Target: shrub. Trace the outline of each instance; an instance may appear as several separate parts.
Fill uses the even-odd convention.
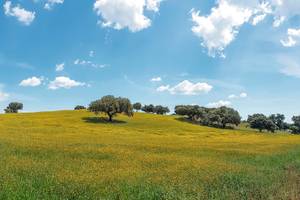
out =
[[[84,106],[78,105],[73,109],[76,110],[86,110],[86,107]]]

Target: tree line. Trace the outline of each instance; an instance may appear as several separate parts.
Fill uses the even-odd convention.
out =
[[[235,109],[223,106],[218,108],[209,108],[197,105],[177,105],[174,110],[175,114],[183,117],[192,122],[205,126],[209,126],[219,128],[233,128],[241,124],[241,116]],[[113,118],[118,114],[124,114],[131,118],[136,110],[136,112],[142,111],[146,113],[151,113],[160,115],[164,115],[170,112],[169,108],[165,106],[149,104],[150,105],[143,105],[139,102],[132,104],[128,98],[119,97],[115,97],[111,95],[107,95],[98,100],[91,102],[87,108],[85,106],[77,105],[73,110],[86,110],[93,112],[97,115],[101,113],[108,116],[108,121],[113,121]],[[264,114],[252,114],[254,115],[249,115],[246,122],[248,126],[261,132],[265,130],[270,132],[281,131],[290,132],[296,134],[300,134],[300,116],[296,116],[292,117],[292,123],[285,122],[285,116],[282,114],[273,114],[269,116],[265,116]],[[12,102],[4,109],[5,113],[18,113],[18,111],[23,109],[23,104],[18,102]]]

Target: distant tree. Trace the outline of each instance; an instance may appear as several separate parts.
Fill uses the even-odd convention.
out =
[[[293,124],[291,128],[292,132],[296,134],[300,134],[300,116],[293,116],[292,118]]]
[[[9,104],[5,110],[4,108],[5,113],[18,113],[18,111],[23,109],[23,104],[18,102],[13,102]]]
[[[90,103],[88,110],[95,113],[96,114],[103,113],[105,114],[109,117],[109,121],[112,121],[113,117],[117,115],[118,113],[122,113],[130,117],[133,116],[133,108],[131,103],[129,99],[119,97],[117,98],[111,95],[110,95],[102,97],[100,100],[97,100]]]
[[[163,115],[170,112],[169,108],[168,107],[160,106],[162,105],[157,105],[156,107],[155,105],[154,112],[157,114]]]
[[[78,105],[73,109],[76,110],[86,110],[86,107],[84,106]]]
[[[222,128],[225,128],[226,126],[226,125],[230,124],[238,126],[241,122],[241,118],[238,112],[236,110],[224,106],[216,109],[215,108],[214,114],[218,116],[219,117],[219,121],[221,124]]]
[[[268,119],[267,119],[265,123],[265,129],[268,131],[274,133],[277,129],[278,131],[278,127],[272,120]]]
[[[142,108],[142,104],[138,102],[134,104],[133,103],[133,108],[137,111],[141,110]]]
[[[286,122],[284,122],[283,129],[284,131],[291,130],[292,124],[290,124]]]
[[[248,116],[248,120],[247,120],[250,125],[251,128],[258,129],[261,133],[262,131],[262,130],[266,129],[266,126],[268,119],[264,114],[253,114],[255,115],[250,115]]]
[[[285,122],[284,123],[285,117],[283,114],[273,114],[271,115],[270,115],[269,119],[277,126],[279,130],[284,130]]]
[[[146,112],[147,113],[154,113],[154,110],[155,106],[151,104],[149,105],[145,105],[142,107],[142,111]]]
[[[237,111],[231,108],[226,107],[214,108],[209,108],[201,107],[197,105],[179,105],[175,107],[175,113],[178,115],[186,116],[188,119],[201,124],[201,125],[217,127],[224,128],[228,125],[239,125],[241,121],[241,117]]]
[[[175,106],[175,114],[185,116],[189,117],[187,118],[194,121],[197,121],[201,115],[202,107],[200,107],[197,105],[177,105],[179,106]]]

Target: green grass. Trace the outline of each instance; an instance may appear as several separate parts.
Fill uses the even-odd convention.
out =
[[[126,199],[168,199],[172,200],[177,199],[300,199],[300,136],[285,134],[260,133],[244,128],[237,130],[226,130],[203,127],[178,120],[176,116],[160,116],[148,114],[136,114],[132,119],[120,115],[113,124],[107,122],[103,119],[98,119],[91,113],[83,111],[61,111],[55,112],[0,115],[0,199]]]

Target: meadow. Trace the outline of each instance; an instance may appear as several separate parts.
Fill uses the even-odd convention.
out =
[[[300,199],[300,136],[281,133],[261,133],[243,127],[237,130],[228,130],[205,127],[182,121],[178,116],[162,116],[150,114],[136,113],[131,119],[120,114],[113,123],[108,123],[102,118],[96,118],[94,114],[84,111],[59,111],[52,112],[0,115],[0,199],[50,199],[119,199],[130,200],[139,199],[168,200],[185,199],[189,200],[200,199],[289,199],[293,200]]]

